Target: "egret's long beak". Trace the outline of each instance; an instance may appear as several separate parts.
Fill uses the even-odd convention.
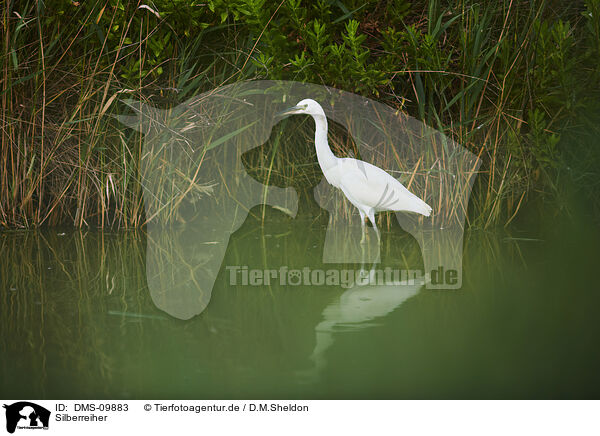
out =
[[[295,106],[284,110],[276,114],[275,117],[283,117],[289,115],[295,114],[305,109],[305,106]]]

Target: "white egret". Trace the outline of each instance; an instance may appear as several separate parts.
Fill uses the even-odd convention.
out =
[[[327,180],[331,185],[340,189],[348,200],[358,209],[361,217],[362,235],[361,243],[365,243],[365,216],[369,219],[376,233],[379,241],[380,234],[375,222],[375,213],[382,211],[404,211],[417,213],[426,216],[431,214],[432,208],[422,200],[412,193],[397,180],[385,171],[367,162],[352,158],[339,158],[334,155],[329,146],[327,138],[327,132],[328,128],[326,115],[320,104],[311,99],[304,99],[294,106],[278,114],[280,116],[296,114],[304,114],[312,116],[315,122],[315,145],[319,165]]]

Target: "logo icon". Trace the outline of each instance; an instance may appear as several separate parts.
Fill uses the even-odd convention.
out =
[[[17,402],[10,405],[2,405],[6,410],[6,428],[9,433],[14,433],[16,428],[23,429],[48,429],[51,412],[43,407],[31,402],[21,401],[23,402]]]

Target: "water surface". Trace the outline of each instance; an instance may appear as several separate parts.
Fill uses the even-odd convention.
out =
[[[0,391],[5,398],[438,398],[597,398],[600,387],[598,338],[600,297],[597,279],[598,229],[582,216],[532,213],[511,229],[494,231],[470,230],[465,233],[463,289],[456,291],[435,291],[416,286],[346,288],[341,286],[230,285],[229,265],[243,265],[256,269],[299,268],[332,268],[321,263],[321,253],[328,217],[305,215],[294,220],[276,209],[264,214],[251,215],[231,237],[209,304],[202,314],[186,321],[173,318],[156,307],[148,289],[146,274],[146,234],[141,231],[103,232],[60,229],[0,232]],[[400,259],[405,268],[423,268],[417,242],[397,227],[384,232],[381,260]]]

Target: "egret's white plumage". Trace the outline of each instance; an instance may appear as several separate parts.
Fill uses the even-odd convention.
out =
[[[328,144],[327,135],[327,118],[321,106],[315,101],[311,99],[304,99],[295,106],[281,113],[281,115],[302,114],[311,115],[315,122],[315,145],[319,164],[327,180],[331,185],[340,189],[346,197],[359,211],[363,228],[363,241],[364,233],[365,217],[369,218],[379,238],[379,233],[375,221],[375,213],[381,211],[405,211],[412,212],[427,216],[431,214],[432,208],[402,185],[399,181],[383,170],[369,163],[354,158],[338,158],[332,152]]]

